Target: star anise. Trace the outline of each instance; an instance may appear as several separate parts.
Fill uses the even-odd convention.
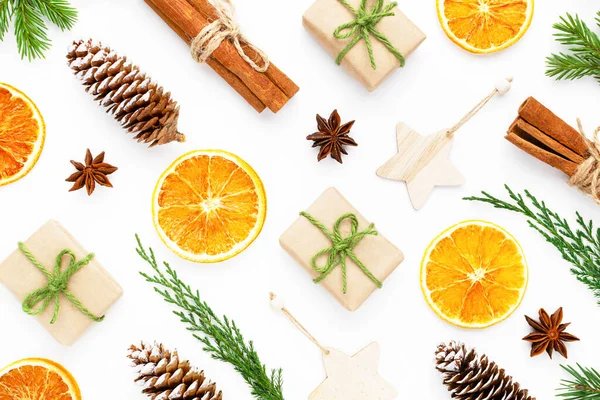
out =
[[[74,173],[65,180],[68,182],[74,182],[74,184],[69,191],[74,191],[86,187],[88,195],[92,195],[97,183],[102,186],[113,187],[107,176],[115,172],[118,168],[104,162],[105,153],[103,152],[94,158],[93,157],[89,149],[87,149],[85,160],[85,165],[79,162],[72,160],[70,161],[77,170],[78,171]]]
[[[318,128],[319,131],[310,135],[305,139],[314,141],[312,147],[321,147],[318,156],[318,161],[321,161],[329,155],[340,163],[343,163],[342,158],[342,154],[348,155],[343,146],[355,146],[359,145],[349,135],[351,129],[355,121],[352,121],[341,125],[341,120],[337,110],[334,110],[327,121],[319,115],[316,116]]]
[[[525,317],[528,323],[535,331],[522,339],[533,344],[530,355],[532,357],[539,355],[546,351],[551,359],[554,349],[565,358],[568,358],[565,342],[570,342],[579,341],[580,339],[573,335],[564,331],[571,323],[561,323],[563,318],[563,310],[561,306],[555,313],[550,316],[544,309],[539,309],[539,322],[527,316]]]

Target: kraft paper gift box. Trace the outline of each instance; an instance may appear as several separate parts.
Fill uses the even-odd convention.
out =
[[[305,216],[301,215],[287,230],[280,238],[280,245],[315,279],[322,275],[314,269],[312,264],[313,257],[322,250],[332,247],[333,243],[326,235]],[[342,306],[351,311],[357,310],[372,293],[378,289],[378,285],[350,258],[346,256],[347,280],[347,293],[343,294],[343,281],[342,266],[338,265],[319,283],[335,297]],[[373,276],[382,283],[396,268],[404,259],[403,253],[378,231],[377,235],[367,234],[360,239],[352,251],[358,261],[362,263]],[[334,233],[334,226],[339,219],[347,214],[354,214],[358,223],[356,233],[369,231],[370,223],[334,188],[329,188],[306,210],[306,214],[323,225],[330,233]],[[339,234],[341,238],[347,238],[351,233],[352,220],[346,217],[340,224]],[[322,267],[327,262],[327,253],[315,259],[318,267]],[[373,226],[371,230],[377,231],[377,227]]]
[[[88,264],[84,266],[68,280],[67,289],[92,315],[99,317],[103,317],[113,303],[119,299],[123,292],[119,285],[100,264],[94,256]],[[49,273],[53,274],[57,256],[66,248],[74,253],[76,263],[90,254],[57,221],[49,221],[24,242],[25,247]],[[94,324],[106,327],[107,321],[95,322],[72,303],[64,294],[60,294],[60,307],[55,323],[51,324],[55,306],[54,298],[50,301],[47,308],[35,318],[61,345],[70,346],[89,328]],[[17,248],[0,266],[0,282],[8,288],[21,303],[30,294],[38,289],[46,287],[49,281],[46,277],[21,250]],[[70,255],[63,255],[61,265],[62,272],[70,265]],[[43,301],[32,308],[36,309],[42,305]],[[14,312],[23,312],[20,308]]]
[[[353,22],[357,17],[339,0],[317,0],[303,15],[303,25],[335,59],[353,39],[355,35],[345,39],[339,39],[334,36],[336,29],[342,25]],[[372,67],[365,40],[360,40],[345,56],[341,62],[341,66],[364,85],[370,91],[375,90],[384,80],[401,66],[400,62],[392,52],[379,40],[370,34],[371,41],[376,69]],[[406,58],[425,40],[426,36],[397,6],[390,11],[395,15],[382,18],[374,27],[379,32],[385,36],[393,46]],[[359,9],[361,0],[346,0],[355,10]],[[376,0],[368,0],[366,10],[372,10]],[[391,3],[386,0],[384,7]]]

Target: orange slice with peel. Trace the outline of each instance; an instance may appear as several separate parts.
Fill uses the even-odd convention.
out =
[[[505,320],[518,308],[524,296],[528,280],[528,270],[522,248],[512,235],[497,225],[484,221],[465,221],[448,228],[431,242],[424,255],[421,265],[421,285],[426,301],[437,315],[451,324],[466,328],[485,328]]]
[[[23,93],[9,85],[0,82],[0,186],[14,182],[26,176],[35,165],[42,151],[45,140],[45,123],[35,103]]]
[[[21,400],[31,400],[35,399],[52,400],[81,400],[82,396],[78,385],[71,373],[61,365],[50,360],[39,358],[28,358],[16,362],[7,366],[0,371],[0,399]]]
[[[187,153],[176,160],[166,169],[157,182],[153,197],[153,216],[154,224],[161,239],[175,253],[188,260],[206,263],[223,261],[240,253],[254,241],[262,229],[266,214],[266,196],[262,182],[251,166],[235,155],[219,150],[199,150]]]
[[[438,18],[443,30],[450,39],[465,50],[475,53],[487,54],[502,50],[516,43],[527,31],[532,21],[534,10],[534,0],[437,0],[437,6]]]

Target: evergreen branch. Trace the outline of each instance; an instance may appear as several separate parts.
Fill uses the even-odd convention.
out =
[[[35,4],[36,4],[40,12],[63,31],[72,29],[77,19],[77,11],[71,6],[67,0],[30,0]]]
[[[18,0],[13,11],[14,15],[15,35],[19,52],[22,58],[28,57],[29,61],[35,58],[43,58],[43,51],[50,49],[50,42],[47,33],[47,28],[42,20],[40,11],[30,5],[29,0]]]
[[[155,275],[150,275],[140,272],[147,282],[153,285],[156,292],[161,295],[166,302],[174,305],[179,309],[174,312],[193,334],[193,336],[203,343],[203,350],[209,353],[212,358],[232,364],[237,372],[241,374],[248,385],[254,398],[262,400],[283,400],[282,386],[283,382],[281,369],[273,370],[268,374],[266,367],[260,360],[254,348],[252,341],[246,342],[241,332],[234,321],[230,320],[225,316],[218,318],[208,304],[201,300],[199,291],[194,291],[187,285],[179,279],[176,271],[172,269],[168,263],[164,262],[165,272],[161,271],[151,247],[147,253],[142,245],[138,235],[136,235],[137,245],[136,252],[153,268]]]
[[[572,55],[561,53],[557,53],[547,58],[547,65],[546,76],[553,77],[558,80],[573,80],[580,79],[587,76],[591,76],[600,81],[600,63],[597,61],[581,55]]]
[[[0,0],[0,41],[4,40],[4,35],[8,31],[11,20],[14,18],[14,30],[18,49],[22,59],[27,57],[30,61],[36,58],[44,58],[44,52],[50,48],[50,40],[47,34],[47,27],[43,19],[45,17],[55,24],[62,30],[67,30],[72,28],[77,19],[77,11],[71,7],[67,0]]]
[[[561,392],[556,396],[571,400],[600,400],[600,373],[593,369],[584,367],[578,364],[576,364],[579,370],[571,366],[560,365],[561,367],[573,377],[569,380],[561,380],[561,386],[557,390]]]
[[[588,286],[598,300],[600,306],[600,229],[595,229],[592,220],[586,223],[580,214],[576,213],[576,221],[577,227],[574,231],[567,221],[548,208],[544,202],[539,201],[527,189],[524,196],[513,192],[506,184],[505,186],[512,202],[503,201],[485,192],[482,192],[483,197],[468,197],[463,200],[483,202],[490,204],[496,208],[507,210],[525,215],[529,219],[528,224],[539,233],[560,252],[564,260],[572,264],[571,271],[579,281]],[[531,202],[532,208],[526,204]]]
[[[8,32],[10,20],[12,15],[11,6],[8,0],[0,0],[0,41],[4,40],[4,35]]]
[[[553,25],[553,28],[558,31],[554,36],[558,42],[568,47],[568,50],[574,54],[567,54],[563,53],[553,54],[547,58],[547,65],[546,76],[553,77],[559,80],[564,79],[571,80],[578,79],[588,76],[592,76],[600,81],[600,39],[578,15],[572,16],[568,13],[565,17],[561,17],[559,22]],[[597,18],[598,23],[600,26],[600,11]]]

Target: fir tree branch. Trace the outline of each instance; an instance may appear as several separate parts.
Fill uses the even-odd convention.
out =
[[[204,344],[203,350],[211,354],[212,358],[232,364],[237,372],[240,373],[250,388],[255,399],[266,400],[283,400],[282,386],[283,382],[281,369],[273,370],[269,373],[254,349],[252,341],[246,342],[241,332],[234,321],[229,320],[226,316],[219,318],[208,305],[200,299],[199,291],[194,291],[178,278],[177,272],[170,267],[168,263],[164,262],[165,272],[161,271],[151,247],[147,253],[136,234],[137,245],[136,252],[153,268],[155,275],[150,275],[140,272],[147,282],[152,284],[156,292],[161,295],[166,302],[175,305],[178,309],[174,312],[193,334],[193,336]]]
[[[11,7],[9,0],[0,0],[0,41],[4,40],[4,36],[8,31],[12,12]]]
[[[4,40],[4,35],[8,31],[11,20],[14,19],[14,30],[18,49],[22,59],[27,57],[30,61],[36,58],[44,58],[44,52],[50,48],[50,41],[47,34],[47,27],[43,19],[45,17],[55,24],[62,30],[67,30],[72,28],[77,19],[77,11],[71,7],[67,0],[0,0],[0,41]]]
[[[561,380],[561,386],[557,390],[561,392],[556,396],[571,400],[600,400],[600,374],[595,369],[583,367],[578,364],[576,364],[579,370],[571,366],[560,365],[564,370],[570,374],[572,378],[569,380]]]
[[[600,38],[589,28],[585,22],[580,19],[578,15],[574,17],[567,13],[566,17],[561,17],[560,22],[552,25],[558,32],[554,34],[557,41],[566,46],[572,54],[567,54],[563,53],[553,54],[547,58],[547,65],[546,76],[553,77],[559,80],[564,79],[571,80],[578,79],[588,76],[592,76],[600,81]],[[600,25],[600,11],[598,14],[597,21]]]
[[[63,31],[72,29],[77,19],[77,11],[71,7],[68,1],[64,0],[31,0],[38,8],[40,12]]]
[[[580,214],[576,213],[576,221],[577,227],[574,231],[567,221],[548,208],[545,203],[540,201],[526,189],[525,196],[513,192],[506,184],[505,186],[512,202],[503,201],[483,191],[483,197],[468,197],[463,200],[484,202],[490,204],[496,208],[507,210],[525,215],[529,219],[528,224],[539,233],[560,252],[564,260],[572,264],[571,271],[579,281],[587,285],[597,299],[600,306],[600,229],[595,229],[592,220],[586,223]],[[532,204],[533,208],[528,207],[528,202]]]
[[[30,61],[35,58],[43,58],[43,51],[50,49],[50,42],[47,33],[47,28],[42,19],[40,11],[31,5],[28,0],[15,0],[13,13],[15,18],[14,23],[15,35],[19,52],[22,58],[27,57]]]

